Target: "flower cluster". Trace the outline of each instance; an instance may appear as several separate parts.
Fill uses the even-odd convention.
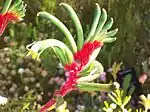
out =
[[[66,82],[64,83],[60,89],[60,90],[55,92],[54,96],[56,96],[56,97],[60,95],[60,96],[64,96],[68,93],[79,88],[76,87],[77,81],[80,77],[78,75],[82,70],[87,63],[88,63],[90,55],[91,55],[93,51],[99,47],[101,47],[102,43],[101,45],[100,42],[95,41],[92,43],[88,43],[84,44],[82,49],[76,53],[75,53],[74,57],[74,61],[69,65],[69,64],[64,67],[66,71],[69,75],[67,78]],[[54,105],[56,102],[56,100],[54,98],[50,100],[51,101],[47,103],[46,106],[45,106],[39,111],[41,112],[45,111],[46,108],[47,110],[47,106],[50,110],[55,107],[50,105]],[[50,109],[49,107],[51,107]]]
[[[59,4],[69,13],[69,15],[73,21],[74,22],[77,33],[77,43],[75,42],[73,37],[69,31],[63,23],[58,19],[54,16],[46,12],[40,12],[36,15],[43,17],[49,20],[59,28],[64,34],[68,42],[69,46],[69,47],[62,42],[58,40],[54,39],[49,39],[41,41],[35,42],[29,45],[27,45],[27,49],[30,51],[27,53],[27,56],[31,55],[33,59],[38,59],[42,53],[42,52],[48,48],[52,48],[52,49],[55,53],[64,67],[65,71],[65,75],[67,76],[67,80],[63,83],[59,90],[55,91],[54,96],[52,99],[41,108],[40,112],[45,112],[54,108],[55,108],[56,104],[56,98],[57,96],[61,96],[63,97],[67,94],[74,90],[93,91],[107,91],[111,90],[115,88],[116,89],[117,84],[115,83],[103,84],[97,83],[93,83],[94,80],[100,77],[104,69],[100,62],[96,61],[96,57],[97,57],[104,43],[110,43],[116,40],[116,37],[114,37],[118,30],[117,29],[110,31],[108,31],[111,27],[113,25],[113,21],[112,17],[107,23],[107,13],[104,8],[103,10],[102,8],[102,13],[101,15],[101,10],[98,4],[96,4],[96,8],[95,13],[96,15],[93,22],[92,27],[85,41],[84,42],[84,37],[83,33],[82,26],[77,15],[70,5],[63,3]]]
[[[25,10],[26,6],[26,4],[25,6],[22,0],[16,0],[12,6],[10,6],[12,1],[13,0],[6,0],[6,1],[3,8],[2,12],[0,14],[0,36],[2,35],[5,29],[9,22],[16,21],[20,21],[23,19],[21,18],[25,16],[24,12],[25,14],[26,8]]]

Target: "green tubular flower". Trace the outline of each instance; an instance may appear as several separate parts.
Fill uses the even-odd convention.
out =
[[[36,15],[39,16],[43,17],[49,20],[54,24],[63,32],[66,37],[68,41],[70,46],[71,46],[71,49],[73,53],[77,52],[77,47],[72,35],[71,34],[64,24],[54,16],[46,12],[40,12]]]
[[[22,0],[16,0],[14,4],[15,5],[12,5],[8,11],[9,12],[15,13],[18,17],[19,20],[23,20],[22,16],[23,18],[25,16],[26,8],[27,5],[25,4],[24,3]]]
[[[115,84],[106,84],[92,83],[85,82],[81,82],[77,84],[76,87],[83,91],[90,91],[88,92],[99,91],[106,92],[117,88],[113,85]]]
[[[98,4],[96,2],[96,8],[94,14],[94,20],[90,31],[86,40],[84,41],[87,42],[93,37],[97,27],[101,13],[101,10]]]
[[[31,55],[33,59],[39,59],[39,58],[43,51],[47,49],[47,48],[51,48],[53,49],[60,60],[62,63],[63,61],[64,66],[65,64],[69,64],[72,63],[73,59],[73,55],[69,48],[62,42],[55,39],[48,39],[46,40],[35,42],[29,45],[27,45],[27,48],[29,51],[26,56],[27,56]],[[65,61],[63,60],[64,58],[65,60]],[[32,48],[29,48],[30,47]]]
[[[84,41],[86,42],[98,40],[104,43],[110,43],[116,40],[116,37],[113,36],[118,32],[118,29],[113,30],[111,31],[107,31],[112,27],[113,23],[113,18],[112,18],[107,22],[106,23],[107,19],[107,13],[105,9],[102,9],[102,15],[101,12],[100,8],[96,3],[97,8],[96,6],[95,15],[95,16],[90,32],[86,40]]]
[[[78,50],[82,50],[81,49],[83,45],[84,39],[82,27],[79,19],[77,15],[73,9],[72,8],[72,7],[67,4],[63,3],[59,4],[64,7],[69,14],[69,15],[73,21],[74,24],[77,32],[77,46]]]

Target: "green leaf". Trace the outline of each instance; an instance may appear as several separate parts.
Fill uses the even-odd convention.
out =
[[[107,108],[105,107],[102,109],[107,112]]]
[[[143,61],[142,64],[143,72],[148,73],[148,62],[147,61]]]
[[[96,2],[96,8],[94,14],[94,19],[91,29],[85,42],[87,42],[93,37],[97,27],[101,13],[101,10],[98,4]]]
[[[77,47],[79,51],[81,49],[83,45],[84,39],[83,33],[82,26],[78,17],[76,13],[70,5],[63,3],[59,4],[65,8],[65,9],[69,14],[69,15],[71,18],[75,26],[77,33]]]
[[[106,108],[109,108],[109,105],[107,101],[104,101],[104,104]]]
[[[49,20],[54,24],[63,32],[66,37],[68,41],[70,46],[71,46],[71,51],[72,49],[73,53],[77,52],[77,47],[75,42],[74,39],[69,31],[63,23],[58,19],[54,16],[50,14],[47,12],[40,12],[36,15],[39,16],[43,17]]]
[[[127,95],[127,91],[129,87],[131,80],[131,74],[129,74],[125,76],[123,81],[123,85],[124,95],[125,97]]]
[[[131,96],[126,96],[123,102],[123,106],[126,106],[129,102],[131,98]]]
[[[99,75],[101,74],[98,74],[94,73],[96,74],[86,76],[84,77],[79,78],[77,81],[77,83],[88,82],[93,81],[101,76]]]
[[[132,95],[135,90],[135,86],[133,84],[129,91],[129,95]]]

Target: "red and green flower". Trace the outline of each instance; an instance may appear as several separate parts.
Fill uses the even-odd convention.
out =
[[[2,35],[5,29],[8,24],[8,23],[13,21],[17,22],[22,20],[22,17],[26,16],[25,15],[26,9],[25,9],[26,7],[27,6],[23,4],[25,3],[21,0],[15,0],[13,4],[14,5],[10,5],[12,4],[12,0],[6,0],[3,8],[0,14],[0,36]]]
[[[97,55],[99,54],[100,50],[104,44],[105,43],[110,43],[116,40],[115,34],[117,33],[118,29],[117,29],[110,31],[108,30],[113,26],[113,21],[112,17],[107,23],[107,13],[104,8],[101,10],[98,4],[96,4],[96,8],[94,16],[94,20],[90,31],[89,34],[85,40],[84,41],[84,36],[81,24],[75,12],[72,8],[72,7],[67,4],[63,3],[59,4],[68,12],[75,26],[77,33],[77,45],[73,37],[69,31],[63,23],[58,19],[54,16],[46,12],[40,12],[39,11],[38,16],[43,17],[49,20],[59,28],[64,34],[64,35],[68,41],[69,45],[68,46],[66,45],[62,42],[58,40],[54,39],[49,39],[41,41],[35,42],[29,45],[27,45],[27,49],[30,51],[27,53],[27,56],[31,55],[33,59],[39,59],[39,58],[43,51],[47,49],[48,48],[52,48],[52,49],[55,53],[64,67],[65,71],[67,75],[67,79],[63,85],[61,86],[59,90],[54,93],[54,97],[47,103],[41,108],[40,112],[45,112],[54,108],[55,108],[56,101],[56,97],[58,96],[62,96],[63,97],[67,94],[74,90],[93,91],[108,91],[112,89],[116,88],[116,83],[103,84],[97,83],[93,83],[92,81],[100,77],[100,76],[104,70],[102,64],[96,60]]]

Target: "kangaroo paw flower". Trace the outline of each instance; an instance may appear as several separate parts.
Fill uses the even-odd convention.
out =
[[[2,35],[5,29],[8,24],[8,23],[13,21],[17,22],[22,20],[22,16],[23,17],[25,16],[26,8],[25,10],[26,6],[25,4],[24,6],[24,2],[21,0],[15,0],[14,4],[11,6],[10,7],[11,3],[12,0],[6,0],[6,1],[3,8],[2,12],[0,14],[0,36]]]
[[[54,108],[55,108],[56,102],[56,101],[55,97],[59,96],[63,97],[74,90],[95,91],[106,91],[118,88],[120,87],[116,84],[118,83],[106,84],[92,83],[95,79],[99,78],[102,72],[104,72],[103,66],[97,61],[96,62],[96,57],[97,57],[100,50],[104,43],[109,43],[114,41],[117,39],[113,36],[117,33],[118,30],[108,31],[111,27],[113,23],[113,19],[111,17],[111,20],[106,23],[107,19],[107,15],[106,11],[102,8],[102,16],[100,13],[101,10],[98,4],[96,4],[96,18],[94,19],[92,27],[86,40],[84,42],[82,27],[76,13],[75,12],[72,8],[72,7],[64,3],[60,4],[60,5],[64,7],[65,9],[69,14],[75,25],[75,27],[77,31],[77,42],[76,44],[73,37],[71,34],[64,24],[58,19],[54,16],[46,12],[40,12],[39,11],[38,16],[43,17],[49,20],[60,29],[65,36],[68,42],[69,47],[62,42],[58,40],[54,39],[49,39],[36,42],[27,46],[28,51],[27,56],[31,55],[33,59],[38,59],[44,50],[49,49],[47,48],[52,48],[64,67],[65,71],[65,75],[67,76],[67,79],[58,91],[55,93],[53,98],[41,108],[40,112],[45,112]]]

